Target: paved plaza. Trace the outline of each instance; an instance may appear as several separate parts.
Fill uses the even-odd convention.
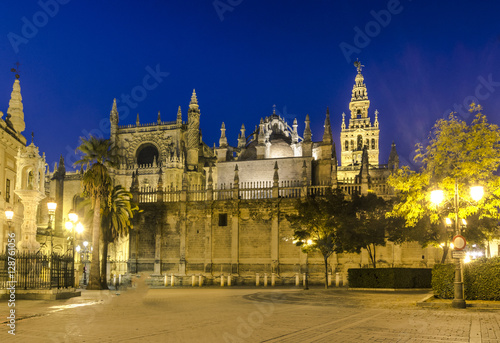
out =
[[[420,307],[415,304],[425,298],[428,292],[368,292],[314,288],[307,291],[294,288],[194,288],[148,289],[144,275],[136,282],[136,287],[119,293],[112,291],[83,291],[82,296],[66,300],[48,301],[36,301],[18,300],[16,304],[16,336],[9,334],[6,319],[9,308],[4,301],[0,309],[2,326],[0,333],[0,342],[345,342],[500,342],[500,309],[483,307],[452,309],[446,302],[439,307]]]

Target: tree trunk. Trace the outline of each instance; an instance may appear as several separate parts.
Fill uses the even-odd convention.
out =
[[[373,268],[376,269],[376,246],[377,245],[373,244],[373,254],[372,258]]]
[[[109,243],[105,236],[104,238],[103,236],[103,248],[101,262],[101,289],[109,289],[107,283],[107,261],[108,249]]]
[[[325,289],[328,289],[328,256],[324,255],[325,271]]]
[[[100,268],[99,259],[100,229],[100,204],[101,200],[99,196],[97,196],[94,203],[93,227],[92,242],[92,257],[89,281],[87,288],[89,290],[97,290],[101,289]]]
[[[447,245],[443,246],[443,253],[442,257],[441,264],[444,264],[449,250],[449,246],[446,244]]]

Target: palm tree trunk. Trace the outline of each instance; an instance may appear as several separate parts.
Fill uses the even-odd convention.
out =
[[[101,279],[101,289],[109,289],[107,283],[107,261],[108,249],[109,243],[105,236],[104,238],[103,236],[103,247],[101,263],[101,274],[102,272]]]
[[[93,229],[92,240],[92,246],[93,248],[92,253],[92,257],[89,281],[87,289],[92,290],[97,290],[101,289],[100,270],[99,259],[100,229],[100,204],[101,200],[99,196],[96,196],[94,204]]]

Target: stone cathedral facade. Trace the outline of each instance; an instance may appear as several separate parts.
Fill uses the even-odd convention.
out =
[[[121,274],[129,272],[148,271],[157,275],[173,274],[181,280],[198,274],[212,281],[223,275],[231,274],[236,284],[255,279],[256,274],[273,273],[277,283],[287,283],[307,270],[319,280],[324,273],[323,258],[318,254],[305,254],[292,243],[293,230],[286,216],[294,210],[295,200],[313,194],[322,194],[329,188],[340,188],[347,194],[373,192],[388,199],[393,196],[386,184],[387,178],[399,165],[396,147],[380,147],[378,111],[372,111],[360,64],[358,64],[349,106],[350,115],[333,116],[333,122],[340,122],[340,147],[333,140],[330,112],[326,109],[321,140],[313,142],[309,115],[304,118],[305,128],[299,133],[297,118],[290,124],[273,112],[262,118],[252,130],[242,125],[239,133],[227,133],[222,122],[218,145],[210,147],[202,140],[200,125],[204,120],[197,94],[193,92],[186,112],[180,106],[170,122],[163,120],[159,112],[155,123],[141,123],[138,115],[135,125],[120,125],[116,102],[110,112],[110,138],[119,150],[120,164],[111,172],[114,182],[130,190],[143,211],[134,218],[134,229],[110,247],[108,258],[111,262],[108,273]],[[4,217],[0,218],[0,241],[5,252],[8,231],[14,231],[23,245],[47,253],[51,250],[63,254],[70,249],[64,227],[68,214],[81,200],[81,185],[82,171],[66,172],[63,159],[50,171],[33,143],[28,146],[21,133],[24,129],[24,114],[19,80],[15,80],[5,120],[0,111],[0,162],[1,202],[4,208],[13,208],[15,215],[10,228]],[[378,266],[399,266],[430,267],[441,260],[441,251],[431,247],[423,249],[416,243],[397,245],[390,243],[377,249]],[[359,254],[333,254],[329,260],[329,270],[345,275],[348,268],[370,266],[367,251]],[[48,198],[56,199],[57,205],[52,240],[49,236],[47,203]],[[92,246],[90,229],[76,239],[79,246]],[[379,149],[390,149],[389,159],[386,164],[379,161]],[[85,258],[83,254],[77,258],[80,276]],[[38,205],[26,200],[26,193],[32,194]],[[228,138],[237,136],[236,145],[230,145]]]
[[[141,123],[138,115],[135,125],[120,125],[116,102],[112,107],[110,115],[110,138],[118,148],[121,164],[111,172],[114,182],[130,190],[143,211],[135,217],[134,229],[111,249],[110,260],[114,261],[111,273],[150,271],[155,275],[173,274],[178,277],[200,275],[213,279],[221,275],[231,274],[237,282],[254,278],[256,273],[272,273],[283,281],[307,270],[320,277],[324,270],[322,257],[318,254],[305,254],[292,243],[293,230],[285,215],[292,212],[297,198],[324,193],[327,188],[341,188],[346,194],[374,192],[385,199],[393,196],[385,181],[399,163],[395,146],[382,148],[390,149],[389,163],[381,164],[379,160],[379,134],[378,110],[372,111],[360,64],[358,67],[349,104],[350,116],[334,118],[340,122],[340,147],[336,147],[333,139],[330,112],[326,109],[322,141],[312,141],[309,116],[305,116],[305,129],[299,133],[296,118],[291,125],[274,112],[262,118],[252,131],[242,125],[235,146],[229,144],[224,123],[222,123],[219,144],[211,148],[204,143],[200,131],[200,123],[203,117],[196,93],[192,93],[186,113],[179,107],[172,121],[163,121],[160,112],[155,123]],[[390,243],[377,249],[377,259],[380,266],[400,266],[429,267],[440,260],[441,252],[432,248],[421,249],[417,244],[396,245]],[[48,177],[56,184],[51,186],[62,204],[61,210],[64,214],[76,206],[79,196],[81,173],[65,173],[63,160]],[[340,254],[329,257],[331,273],[345,273],[349,267],[369,266],[368,254],[364,252],[360,254]]]

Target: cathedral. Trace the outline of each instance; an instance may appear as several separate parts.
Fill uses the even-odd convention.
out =
[[[379,162],[379,112],[370,110],[370,102],[361,66],[358,62],[349,106],[350,116],[342,115],[340,137],[340,147],[336,146],[332,134],[330,111],[326,109],[322,141],[312,141],[309,114],[305,118],[305,129],[299,133],[297,118],[290,124],[274,112],[261,119],[252,131],[242,125],[235,146],[229,144],[224,123],[221,123],[219,143],[211,148],[203,141],[200,128],[203,117],[196,93],[192,93],[186,114],[180,106],[171,121],[163,121],[159,112],[156,123],[141,123],[138,115],[135,125],[121,125],[115,100],[110,113],[110,139],[118,149],[119,165],[111,170],[113,181],[131,191],[142,212],[134,217],[134,226],[127,237],[120,238],[110,249],[108,275],[149,271],[154,275],[173,275],[181,281],[194,275],[214,280],[222,275],[232,275],[235,283],[244,284],[255,279],[256,274],[276,276],[278,283],[284,284],[307,270],[320,279],[325,271],[322,256],[315,253],[306,254],[292,243],[293,230],[285,215],[293,211],[296,199],[315,194],[324,194],[327,188],[341,188],[346,194],[374,192],[385,199],[393,196],[385,180],[400,165],[395,145],[384,147],[391,152],[386,164]],[[59,249],[64,250],[63,224],[67,215],[81,200],[81,180],[83,171],[66,172],[62,157],[59,164],[45,173],[45,193],[58,203],[55,218],[55,227],[61,239]],[[387,246],[377,249],[378,266],[398,266],[429,267],[438,262],[441,255],[438,249],[421,247],[411,242],[402,246],[388,242]],[[368,253],[356,254],[333,254],[329,260],[329,270],[345,277],[348,268],[369,266]],[[47,210],[38,209],[38,228],[40,233],[47,225]],[[90,241],[90,229],[76,242]],[[1,176],[4,183],[7,176]]]

